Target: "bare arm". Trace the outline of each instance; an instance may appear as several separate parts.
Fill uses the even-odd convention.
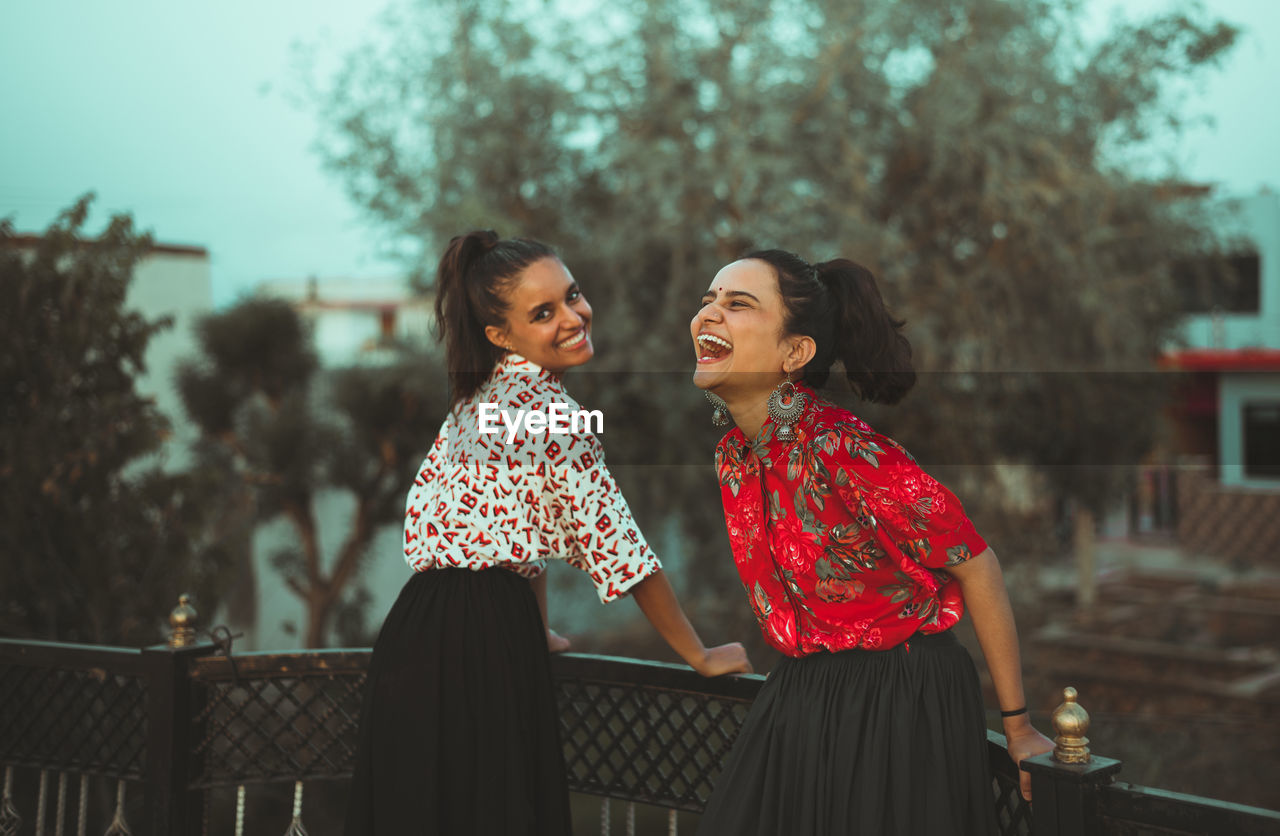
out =
[[[660,569],[633,586],[630,593],[646,617],[677,654],[699,673],[705,676],[715,676],[728,673],[751,673],[752,669],[744,648],[740,643],[731,643],[707,649],[684,613],[664,572]]]
[[[547,571],[545,570],[537,576],[529,581],[537,601],[550,652],[562,652],[568,649],[570,644],[569,640],[561,636],[549,627],[546,587]]]
[[[1022,680],[1019,644],[1012,610],[999,564],[994,552],[989,548],[968,561],[946,568],[960,585],[967,610],[973,623],[996,693],[1001,711],[1015,710],[1027,705]],[[1028,714],[1002,719],[1010,756],[1017,764],[1026,757],[1053,749],[1052,743],[1032,727]],[[1022,771],[1020,775],[1022,795],[1029,801],[1031,796],[1030,775]]]

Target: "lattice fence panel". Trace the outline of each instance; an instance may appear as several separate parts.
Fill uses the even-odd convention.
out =
[[[1022,798],[1017,778],[1005,772],[993,770],[992,779],[992,788],[998,826],[1000,836],[1030,836],[1032,822],[1030,805]]]
[[[571,790],[638,801],[683,810],[702,811],[724,759],[750,707],[746,701],[640,686],[562,679],[557,682],[566,766]]]
[[[0,763],[136,779],[143,777],[147,726],[147,689],[143,679],[133,675],[113,673],[102,668],[68,669],[0,664]]]
[[[579,668],[573,675],[557,674],[555,683],[570,790],[700,813],[750,707],[750,696],[700,693],[671,680],[658,684],[610,681],[605,666],[586,673]],[[196,787],[228,786],[243,783],[349,777],[353,764],[359,717],[366,676],[363,670],[294,672],[287,675],[196,678],[193,682],[197,707]],[[993,745],[992,796],[1002,836],[1029,836],[1031,810],[1019,794],[1016,773],[1001,748]]]
[[[196,718],[199,741],[195,749],[197,788],[250,782],[350,777],[353,766],[359,716],[366,675],[359,673],[263,678],[241,678],[237,681],[198,682],[197,698],[203,706]]]

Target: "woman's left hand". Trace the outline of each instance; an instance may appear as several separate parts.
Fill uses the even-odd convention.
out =
[[[1053,750],[1054,746],[1053,742],[1034,728],[1023,714],[1019,722],[1005,722],[1005,729],[1007,744],[1007,750],[1014,763],[1020,766],[1022,759]],[[1019,775],[1021,794],[1026,801],[1031,802],[1031,777],[1029,773],[1020,770]]]
[[[547,628],[546,632],[547,636],[548,649],[552,653],[564,652],[568,650],[570,646],[570,640],[560,635],[554,630]]]

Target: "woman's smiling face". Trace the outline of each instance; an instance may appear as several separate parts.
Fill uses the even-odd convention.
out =
[[[702,306],[692,319],[690,329],[694,344],[696,363],[694,382],[699,388],[715,391],[723,397],[731,393],[744,393],[758,389],[766,393],[776,386],[786,370],[792,342],[783,336],[784,306],[772,268],[761,260],[745,259],[728,264],[718,272],[702,298]]]
[[[512,350],[545,369],[557,374],[588,361],[595,353],[590,336],[592,310],[572,276],[562,262],[554,258],[542,258],[525,269],[507,297],[508,309],[505,326],[486,326],[485,334],[493,344]]]

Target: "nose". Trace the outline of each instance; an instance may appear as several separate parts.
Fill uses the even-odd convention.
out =
[[[711,300],[703,304],[695,316],[693,321],[697,323],[706,322],[715,322],[720,320],[722,315],[721,310],[715,300]]]
[[[575,330],[581,327],[586,322],[585,318],[581,313],[571,306],[565,305],[562,309],[562,313],[560,319],[560,326],[566,329]]]

